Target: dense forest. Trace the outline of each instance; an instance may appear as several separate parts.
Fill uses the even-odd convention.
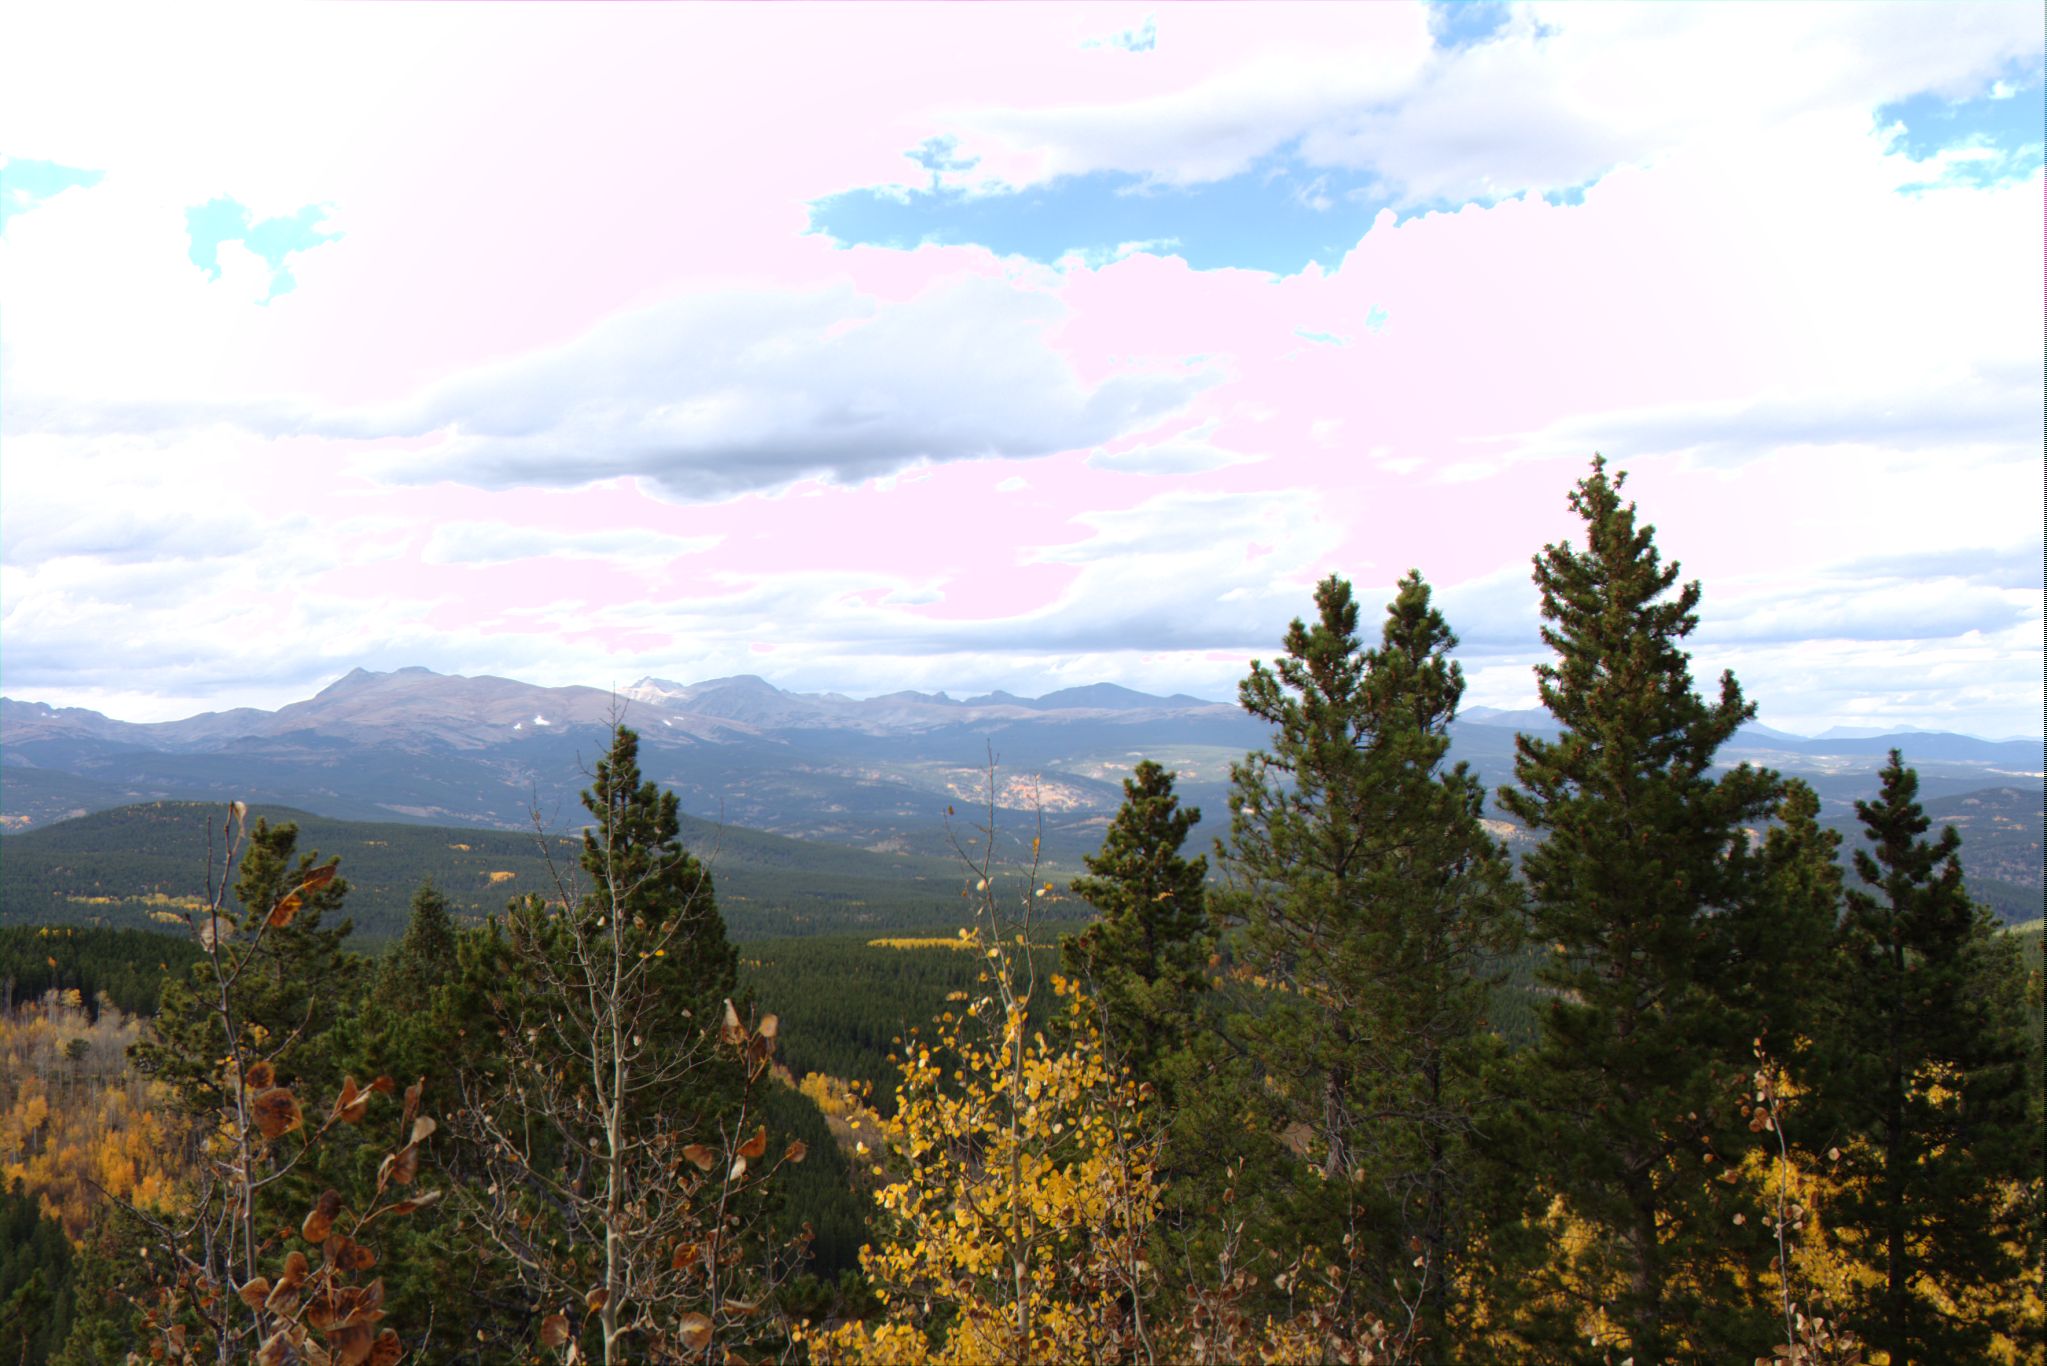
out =
[[[723,826],[678,815],[680,838],[718,868],[721,910],[735,939],[839,932],[851,929],[949,928],[958,921],[958,869],[950,862],[921,855],[886,855]],[[202,868],[215,811],[204,802],[162,801],[101,811],[5,839],[0,869],[0,902],[7,916],[45,924],[181,930],[196,861]],[[558,878],[574,869],[579,845],[573,836],[385,822],[343,821],[278,806],[260,811],[274,824],[289,823],[298,828],[300,848],[342,857],[349,866],[351,945],[377,949],[405,932],[412,892],[429,879],[459,920],[477,922],[525,894],[556,895]]]
[[[367,954],[348,942],[358,850],[315,858],[300,824],[214,808],[203,885],[133,885],[159,932],[60,925],[0,931],[0,1353],[30,1363],[128,1360],[302,1362],[1016,1362],[2043,1363],[2042,988],[2038,928],[2009,932],[1969,893],[1952,827],[1936,828],[1899,753],[1845,840],[1804,783],[1714,756],[1754,710],[1730,673],[1701,688],[1685,650],[1703,603],[1599,460],[1569,494],[1583,533],[1535,557],[1548,647],[1539,693],[1560,732],[1520,738],[1514,782],[1492,794],[1446,750],[1464,687],[1453,631],[1414,572],[1370,631],[1349,583],[1331,576],[1239,693],[1271,739],[1234,766],[1227,811],[1199,813],[1146,761],[1082,877],[1058,876],[988,808],[956,813],[972,856],[928,905],[859,933],[752,940],[622,726],[584,793],[588,827],[555,851],[561,876],[468,884],[440,850],[413,866],[402,932]],[[1485,817],[1492,798],[1535,838],[1511,858]],[[388,887],[403,870],[379,853],[371,875]]]

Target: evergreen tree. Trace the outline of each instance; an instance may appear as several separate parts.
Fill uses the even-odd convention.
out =
[[[1764,824],[1782,793],[1776,774],[1743,765],[1714,778],[1714,755],[1755,712],[1727,672],[1712,703],[1695,694],[1683,641],[1695,630],[1701,588],[1662,563],[1653,533],[1619,497],[1623,481],[1597,458],[1569,501],[1586,526],[1586,549],[1550,544],[1534,562],[1547,643],[1557,660],[1537,668],[1541,700],[1563,729],[1555,740],[1518,736],[1515,787],[1500,791],[1502,806],[1544,839],[1523,861],[1535,938],[1557,948],[1540,975],[1551,996],[1538,1047],[1526,1058],[1532,1127],[1522,1141],[1535,1175],[1591,1235],[1583,1257],[1553,1259],[1560,1294],[1584,1296],[1617,1323],[1637,1361],[1723,1361],[1751,1353],[1767,1321],[1740,1283],[1765,1255],[1755,1240],[1757,1213],[1726,1207],[1738,1195],[1708,1178],[1715,1158],[1736,1153],[1746,1135],[1734,1112],[1753,1039],[1766,1024],[1754,1011],[1783,994],[1756,948],[1773,941],[1761,923],[1772,913],[1769,876],[1745,829]]]
[[[622,726],[615,728],[612,748],[595,766],[592,786],[581,795],[593,823],[584,831],[581,865],[590,885],[581,902],[584,915],[611,921],[626,938],[663,951],[653,978],[667,1025],[683,1029],[682,1020],[708,1021],[716,1007],[735,990],[737,957],[728,940],[708,869],[680,844],[679,799],[640,776],[637,733]]]
[[[1063,967],[1084,982],[1101,1010],[1106,1043],[1140,1081],[1152,1083],[1164,1106],[1172,1105],[1172,1085],[1161,1059],[1187,1045],[1195,1001],[1208,985],[1205,973],[1211,948],[1205,899],[1206,857],[1184,858],[1181,852],[1190,828],[1201,819],[1199,808],[1182,807],[1174,793],[1174,774],[1146,759],[1123,784],[1125,800],[1109,827],[1100,850],[1083,859],[1092,876],[1075,879],[1071,889],[1101,912],[1099,922],[1062,942]]]
[[[684,1313],[715,1318],[738,1282],[695,1276],[674,1251],[719,1215],[759,1220],[759,1196],[739,1193],[748,1162],[734,1162],[749,1082],[766,1067],[764,1050],[750,1072],[732,1052],[752,1037],[729,1009],[737,970],[706,868],[680,845],[678,799],[640,776],[635,732],[617,725],[583,800],[591,816],[580,857],[587,888],[571,901],[528,898],[476,940],[479,965],[489,954],[489,999],[504,1052],[464,1089],[475,1100],[462,1117],[462,1131],[487,1168],[481,1228],[500,1265],[537,1301],[592,1291],[583,1350],[607,1362],[653,1356]],[[701,1173],[729,1173],[716,1211],[699,1204]]]
[[[407,931],[396,946],[389,950],[380,964],[374,1001],[381,1008],[399,1011],[416,1010],[430,1002],[434,992],[451,982],[458,968],[456,932],[445,900],[430,879],[423,882],[412,897]]]
[[[0,1197],[0,1349],[8,1360],[39,1366],[57,1352],[71,1329],[75,1259],[60,1224],[44,1215],[37,1198],[25,1191],[18,1177]]]
[[[2020,1191],[2038,1177],[2038,1136],[2026,1113],[2023,977],[2015,945],[1966,894],[1953,827],[1928,840],[1929,820],[1917,801],[1917,776],[1892,749],[1876,801],[1855,803],[1869,845],[1853,850],[1860,887],[1850,890],[1835,945],[1814,1104],[1827,1143],[1839,1147],[1839,1192],[1825,1214],[1834,1231],[1859,1245],[1861,1259],[1881,1269],[1882,1282],[1861,1294],[1856,1327],[1897,1366],[1982,1358],[1993,1329],[2016,1331],[2021,1279],[2039,1288],[2039,1248],[2022,1260],[2013,1253],[2034,1235]]]
[[[213,959],[201,957],[184,979],[167,979],[149,1036],[132,1050],[138,1066],[171,1084],[186,1107],[200,1112],[215,1110],[224,1099],[219,1061],[226,1049],[216,1008],[223,992],[233,992],[235,1013],[254,1042],[285,1045],[275,1061],[280,1081],[327,1092],[340,1080],[328,1033],[348,1014],[358,976],[349,969],[341,945],[352,928],[349,922],[324,923],[341,908],[349,884],[332,873],[339,856],[320,862],[317,853],[294,856],[298,830],[293,822],[273,826],[259,818],[249,833],[232,893],[240,931],[222,954],[218,973]],[[265,917],[290,895],[298,898],[297,913],[281,926],[264,926]]]
[[[1745,993],[1739,1004],[1768,1029],[1767,1050],[1780,1062],[1799,1069],[1822,1008],[1814,984],[1822,972],[1842,908],[1843,880],[1839,859],[1840,833],[1817,824],[1821,805],[1815,791],[1801,779],[1785,780],[1772,825],[1763,838],[1761,855],[1770,911],[1729,926],[1740,938],[1733,948],[1744,971],[1729,973],[1732,989]]]
[[[1349,1206],[1341,1244],[1371,1261],[1368,1295],[1379,1298],[1391,1317],[1419,1300],[1421,1329],[1438,1355],[1452,1352],[1454,1247],[1484,1060],[1495,1050],[1485,1030],[1490,956],[1513,942],[1518,906],[1505,854],[1481,824],[1484,791],[1465,765],[1446,768],[1448,729],[1463,691],[1462,671],[1447,656],[1457,643],[1417,572],[1402,579],[1375,648],[1362,650],[1350,586],[1334,576],[1317,587],[1317,624],[1293,623],[1274,669],[1255,664],[1240,693],[1244,707],[1274,726],[1273,746],[1234,769],[1232,874],[1240,886],[1244,961],[1275,989],[1247,1031],[1261,1064],[1287,1097],[1290,1117],[1312,1131],[1324,1187],[1309,1193],[1315,1207]],[[1361,1193],[1374,1203],[1329,1200],[1330,1188]]]
[[[373,986],[361,1010],[351,1069],[359,1077],[391,1076],[404,1086],[423,1081],[423,1096],[439,1108],[459,1105],[465,1072],[473,1088],[501,1075],[484,996],[464,973],[462,935],[449,915],[447,902],[429,878],[414,891],[407,930],[378,963]],[[394,1322],[437,1325],[434,1359],[460,1363],[492,1360],[477,1331],[492,1324],[491,1288],[479,1284],[472,1236],[454,1208],[437,1204],[382,1229],[378,1267]],[[452,1186],[476,1180],[483,1170],[476,1153],[450,1135],[437,1146],[436,1164]],[[355,1185],[372,1176],[379,1155],[373,1145],[359,1145]],[[454,1267],[466,1273],[461,1280],[450,1279]]]

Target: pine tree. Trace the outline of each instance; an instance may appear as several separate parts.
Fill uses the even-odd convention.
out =
[[[1248,1032],[1259,1060],[1287,1097],[1292,1118],[1312,1130],[1325,1188],[1309,1196],[1314,1206],[1348,1205],[1342,1245],[1375,1261],[1366,1295],[1381,1297],[1390,1317],[1418,1299],[1432,1352],[1450,1351],[1455,1228],[1478,1101],[1477,1073],[1491,1048],[1484,1026],[1490,955],[1512,943],[1518,907],[1505,854],[1482,826],[1483,790],[1465,765],[1446,768],[1448,729],[1463,691],[1462,672],[1448,657],[1456,642],[1418,573],[1400,583],[1375,649],[1361,649],[1350,586],[1334,576],[1317,587],[1317,625],[1293,622],[1275,668],[1255,665],[1241,692],[1244,707],[1274,725],[1273,746],[1234,769],[1231,873],[1239,885],[1243,960],[1274,990]],[[1330,1188],[1367,1194],[1377,1207],[1329,1199]]]
[[[1544,838],[1523,862],[1536,938],[1556,950],[1540,975],[1551,996],[1538,1047],[1526,1058],[1532,1125],[1523,1142],[1535,1174],[1591,1236],[1585,1255],[1559,1270],[1617,1326],[1637,1361],[1732,1360],[1769,1329],[1739,1283],[1762,1257],[1756,1213],[1727,1207],[1739,1194],[1710,1180],[1713,1160],[1738,1151],[1744,1135],[1734,1112],[1754,1036],[1768,1023],[1754,1012],[1774,991],[1758,985],[1771,882],[1746,830],[1763,825],[1781,796],[1777,775],[1744,765],[1711,777],[1716,753],[1754,713],[1731,673],[1723,673],[1715,702],[1695,694],[1683,641],[1696,629],[1701,587],[1662,562],[1653,537],[1598,457],[1569,500],[1586,525],[1586,549],[1552,544],[1534,561],[1546,641],[1557,660],[1537,668],[1540,699],[1563,728],[1556,740],[1517,737],[1516,787],[1500,791],[1503,808]]]
[[[1179,806],[1173,773],[1146,759],[1123,784],[1125,800],[1110,825],[1099,851],[1083,859],[1092,876],[1075,879],[1071,890],[1102,912],[1098,923],[1061,943],[1064,969],[1083,981],[1101,1009],[1106,1043],[1140,1081],[1151,1083],[1165,1107],[1172,1107],[1172,1082],[1161,1059],[1187,1045],[1196,1001],[1208,985],[1205,972],[1210,951],[1205,891],[1206,857],[1184,858],[1181,852],[1190,828],[1200,820],[1200,809]]]
[[[183,979],[167,979],[149,1036],[131,1050],[138,1066],[170,1084],[188,1108],[202,1112],[218,1108],[224,1097],[219,1061],[225,1050],[217,1007],[221,992],[232,990],[236,1017],[259,1038],[287,1043],[276,1063],[281,1080],[325,1092],[340,1080],[328,1033],[349,1013],[357,975],[348,971],[341,945],[352,929],[350,922],[326,923],[341,907],[349,884],[332,873],[339,856],[320,862],[317,853],[295,856],[298,830],[293,822],[273,826],[260,817],[249,832],[233,890],[241,934],[224,960],[227,979],[217,976],[213,960],[201,958]],[[260,922],[290,894],[299,897],[299,908],[288,924],[257,930]]]
[[[1730,973],[1732,989],[1745,993],[1739,1004],[1768,1028],[1768,1052],[1780,1062],[1799,1069],[1821,1008],[1813,985],[1822,972],[1842,907],[1843,879],[1839,859],[1840,833],[1819,825],[1820,799],[1805,781],[1789,778],[1760,849],[1770,911],[1728,927],[1742,937],[1732,948],[1745,971]]]
[[[663,956],[655,973],[667,1024],[679,1028],[684,1019],[709,1020],[713,1009],[735,989],[737,959],[718,909],[710,872],[681,845],[678,797],[640,776],[637,733],[619,725],[610,752],[596,763],[592,786],[581,795],[593,823],[584,831],[581,865],[590,885],[583,898],[583,914],[613,921],[628,940],[661,941]]]
[[[432,993],[451,982],[458,970],[456,933],[443,895],[427,879],[413,893],[407,931],[381,962],[374,999],[379,1008],[416,1011],[429,1003]]]
[[[1928,840],[1929,821],[1917,799],[1918,776],[1891,750],[1877,800],[1855,803],[1868,843],[1853,852],[1860,887],[1850,890],[1834,948],[1814,1105],[1827,1142],[1839,1148],[1839,1193],[1825,1213],[1832,1228],[1860,1246],[1860,1259],[1879,1268],[1883,1282],[1864,1293],[1855,1321],[1866,1339],[1898,1365],[1983,1358],[1993,1329],[2013,1330],[2021,1278],[2039,1281],[2038,1247],[2022,1261],[2015,1253],[2031,1233],[2020,1191],[2037,1178],[2037,1136],[2026,1116],[2023,978],[2014,944],[1967,895],[1958,858],[1960,838],[1952,826]]]
[[[680,844],[677,798],[640,777],[636,733],[620,725],[583,798],[592,819],[582,842],[586,890],[551,902],[529,897],[475,942],[498,969],[488,995],[504,1052],[465,1089],[478,1101],[463,1114],[461,1130],[488,1169],[481,1228],[504,1266],[540,1304],[566,1297],[590,1307],[579,1338],[592,1360],[659,1359],[677,1342],[731,1329],[735,1344],[759,1329],[740,1322],[754,1307],[736,1259],[764,1250],[739,1224],[760,1222],[766,1136],[741,1133],[759,1117],[750,1087],[764,1075],[776,1026],[750,1032],[731,1005],[736,969],[707,869]],[[683,1244],[695,1244],[701,1264],[677,1256]]]

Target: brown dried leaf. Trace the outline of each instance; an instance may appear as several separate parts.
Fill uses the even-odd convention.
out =
[[[368,1360],[374,1345],[373,1326],[367,1323],[352,1321],[343,1324],[327,1334],[329,1348],[335,1361],[344,1366],[362,1366]]]
[[[748,1159],[743,1156],[736,1156],[730,1168],[727,1180],[731,1182],[737,1182],[743,1178],[748,1168]]]
[[[244,1084],[247,1089],[257,1091],[268,1089],[275,1084],[275,1075],[273,1065],[267,1061],[257,1061],[249,1066],[244,1076]]]
[[[339,1192],[333,1189],[327,1189],[319,1196],[315,1205],[306,1215],[301,1226],[301,1235],[308,1243],[317,1244],[325,1243],[330,1235],[333,1223],[342,1206],[342,1198]]]
[[[366,1115],[371,1092],[359,1089],[353,1075],[345,1077],[342,1091],[335,1103],[334,1111],[336,1116],[344,1122],[352,1124],[360,1123]]]
[[[778,1033],[779,1023],[777,1015],[771,1013],[762,1016],[756,1027],[756,1032],[764,1037],[772,1039],[776,1037]]]
[[[290,1346],[288,1334],[280,1331],[264,1341],[255,1358],[259,1366],[282,1366],[289,1360]]]
[[[271,1284],[267,1277],[256,1277],[242,1285],[237,1292],[242,1301],[251,1308],[261,1308],[271,1291]]]
[[[757,1128],[755,1134],[739,1147],[738,1152],[740,1156],[750,1160],[757,1160],[765,1154],[768,1144],[767,1130],[764,1125]]]
[[[570,1337],[569,1322],[565,1314],[558,1312],[545,1317],[540,1328],[540,1344],[545,1349],[554,1349],[559,1348],[568,1342]]]
[[[404,1093],[403,1106],[400,1123],[401,1130],[409,1126],[418,1110],[425,1079],[421,1077],[408,1087]]]
[[[440,1190],[432,1190],[397,1202],[386,1208],[384,1212],[391,1215],[406,1215],[436,1202],[444,1193]]]
[[[300,1127],[303,1122],[298,1103],[288,1088],[274,1087],[257,1095],[251,1104],[252,1118],[265,1140],[274,1140]]]
[[[400,1185],[409,1185],[416,1179],[419,1165],[419,1153],[416,1146],[409,1144],[397,1152],[386,1156],[379,1168],[378,1186],[380,1190],[393,1182]]]
[[[374,1092],[388,1095],[396,1091],[396,1083],[390,1076],[381,1074],[373,1080],[368,1089]]]
[[[692,1143],[683,1148],[683,1156],[703,1171],[710,1171],[717,1163],[718,1155],[714,1150],[702,1144]]]
[[[281,1284],[295,1286],[304,1280],[310,1269],[309,1261],[303,1252],[293,1251],[287,1254],[281,1278]]]
[[[437,1131],[437,1122],[429,1117],[420,1117],[413,1123],[409,1141],[409,1145],[417,1145]]]
[[[586,1306],[590,1312],[595,1313],[600,1312],[609,1301],[610,1293],[608,1289],[602,1286],[593,1287],[586,1293],[585,1300]]]
[[[686,1243],[677,1247],[672,1258],[671,1265],[674,1270],[686,1270],[698,1263],[702,1257],[702,1247],[695,1243]]]
[[[692,1312],[681,1316],[677,1323],[678,1335],[686,1351],[692,1354],[702,1352],[710,1343],[713,1332],[712,1320],[700,1313]]]
[[[724,1003],[724,1020],[722,1030],[722,1039],[728,1044],[737,1045],[745,1041],[747,1032],[732,1002],[728,999]]]
[[[395,1329],[385,1328],[378,1335],[373,1346],[369,1359],[370,1366],[395,1366],[403,1358],[404,1350],[400,1339]]]
[[[342,1272],[350,1274],[368,1269],[376,1263],[376,1253],[371,1249],[343,1235],[335,1234],[329,1238],[323,1248],[323,1254],[328,1264]]]
[[[803,1140],[795,1139],[790,1142],[785,1149],[783,1161],[801,1164],[807,1158],[807,1146]]]

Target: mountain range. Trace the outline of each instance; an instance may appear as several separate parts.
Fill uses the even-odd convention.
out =
[[[1222,816],[1231,763],[1269,739],[1263,726],[1234,706],[1182,695],[1160,697],[1101,682],[1028,699],[999,691],[962,699],[908,690],[871,698],[787,691],[751,674],[686,683],[647,677],[627,688],[544,687],[506,678],[452,676],[414,666],[389,672],[352,671],[311,698],[270,711],[245,708],[156,723],[121,722],[92,711],[0,698],[0,821],[11,831],[140,801],[244,798],[351,820],[396,820],[471,827],[573,829],[581,823],[577,795],[615,717],[640,731],[645,775],[677,791],[686,812],[706,821],[891,854],[943,855],[987,820],[991,790],[998,828],[1043,834],[1047,853],[1070,864],[1092,847],[1121,799],[1120,783],[1140,757],[1174,768],[1184,799]],[[1725,762],[1754,761],[1809,780],[1836,819],[1875,790],[1875,772],[1895,745],[1918,770],[1928,799],[2000,787],[2038,791],[2043,767],[2040,741],[1992,741],[1940,732],[1802,737],[1751,724],[1721,752]],[[1452,728],[1453,758],[1469,761],[1489,787],[1511,781],[1515,734],[1554,730],[1548,714],[1471,707]]]

